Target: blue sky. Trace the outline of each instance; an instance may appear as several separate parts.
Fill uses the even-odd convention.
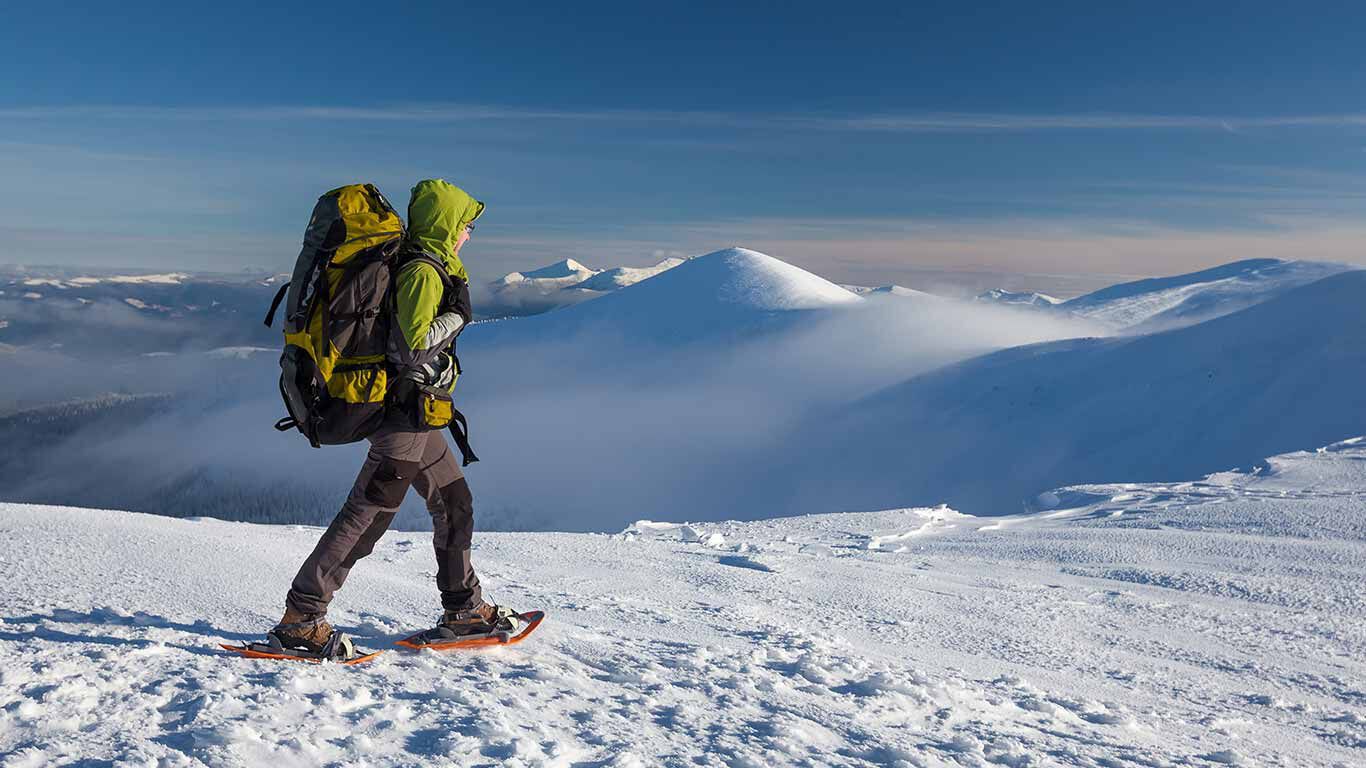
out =
[[[1366,10],[1349,3],[1241,3],[1230,7],[1151,3],[947,3],[539,4],[362,3],[166,5],[124,2],[7,10],[0,35],[0,179],[0,261],[164,268],[287,268],[316,195],[337,184],[372,179],[401,206],[413,181],[435,175],[462,185],[491,206],[466,258],[480,278],[569,256],[593,265],[634,264],[737,244],[755,247],[838,280],[887,283],[915,268],[1153,275],[1256,255],[1365,261],[1366,163],[1366,67],[1359,52]]]

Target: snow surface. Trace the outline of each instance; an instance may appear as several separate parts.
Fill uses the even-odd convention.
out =
[[[829,413],[818,414],[792,431],[794,436],[820,434],[822,451],[794,454],[790,470],[783,478],[771,478],[762,502],[777,505],[776,493],[788,493],[793,511],[818,511],[842,504],[862,508],[941,502],[978,515],[1021,510],[1021,502],[1048,487],[1082,482],[1153,481],[1196,476],[1233,467],[1247,467],[1265,456],[1325,444],[1366,430],[1366,271],[1352,270],[1303,286],[1238,312],[1167,332],[1105,339],[1074,339],[1008,349],[925,374]]]
[[[878,296],[893,296],[905,298],[942,299],[946,297],[893,284],[876,287],[846,285],[840,284],[841,287],[859,296],[867,297]]]
[[[478,534],[475,558],[491,598],[549,612],[543,628],[522,646],[458,655],[391,652],[362,668],[255,661],[224,655],[216,643],[252,640],[273,622],[286,585],[320,529],[164,518],[123,512],[1,504],[0,617],[0,762],[9,767],[68,764],[182,765],[835,766],[986,766],[1361,765],[1366,754],[1366,441],[1276,457],[1257,473],[1220,473],[1195,482],[1068,487],[1040,496],[1043,513],[1003,518],[973,518],[943,507],[712,524],[639,522],[621,534]],[[392,532],[355,569],[331,617],[367,647],[381,647],[432,620],[437,610],[429,535]]]
[[[279,354],[279,349],[272,347],[234,346],[228,346],[208,350],[205,354],[212,357],[235,359],[247,359],[255,355],[268,355],[273,356]]]
[[[1234,312],[1320,279],[1354,268],[1348,265],[1324,262],[1253,259],[1223,265],[1208,270],[1175,276],[1149,279],[1112,286],[1059,304],[1061,310],[1133,332],[1149,332],[1199,322]]]
[[[478,344],[506,344],[514,340],[564,338],[590,332],[610,331],[616,338],[671,343],[689,343],[701,340],[735,339],[755,329],[780,327],[786,315],[807,310],[826,310],[858,304],[861,299],[849,291],[811,273],[759,252],[743,248],[728,248],[694,258],[624,290],[544,316],[485,324],[465,338],[478,337]]]
[[[566,259],[539,269],[525,272],[512,272],[488,284],[491,306],[480,308],[480,312],[486,315],[537,313],[575,304],[636,284],[684,263],[686,259],[670,258],[651,266],[638,268],[620,267],[603,270],[590,268],[572,259]]]
[[[114,275],[97,277],[89,276],[81,276],[69,278],[26,278],[21,281],[23,285],[32,287],[47,286],[65,289],[103,284],[140,285],[179,285],[191,277],[187,273],[167,273],[165,274],[133,275]]]
[[[568,287],[595,275],[599,271],[587,267],[572,259],[566,259],[542,268],[525,272],[512,272],[494,282],[509,284],[528,282],[538,282],[558,288]]]
[[[992,302],[1010,305],[1050,308],[1063,302],[1062,300],[1043,293],[1033,292],[1014,292],[998,288],[981,293],[975,297],[977,301]]]
[[[687,260],[680,258],[670,258],[661,261],[654,265],[640,268],[618,267],[605,270],[576,285],[575,288],[597,291],[612,291],[624,288],[683,264]]]

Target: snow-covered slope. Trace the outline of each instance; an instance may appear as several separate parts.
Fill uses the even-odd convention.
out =
[[[639,268],[621,267],[602,270],[587,267],[570,258],[536,270],[510,273],[488,284],[490,305],[478,308],[483,316],[498,316],[535,314],[579,303],[629,286],[677,266],[686,260],[679,258],[668,258],[652,266]]]
[[[619,267],[604,270],[574,286],[579,289],[606,292],[624,288],[683,264],[686,259],[678,258],[669,258],[648,267],[637,268]]]
[[[88,275],[74,271],[51,270],[42,274],[0,273],[0,343],[29,348],[63,348],[87,359],[108,357],[112,354],[131,354],[189,347],[195,350],[231,345],[262,345],[275,342],[278,332],[267,329],[260,322],[273,293],[271,286],[260,280],[174,273],[147,275]]]
[[[842,503],[869,509],[893,504],[946,502],[969,513],[996,514],[1019,509],[1022,501],[1043,489],[1066,483],[1130,479],[1144,481],[1191,476],[1250,464],[1263,456],[1327,443],[1366,430],[1366,271],[1343,272],[1227,316],[1168,332],[1110,339],[1080,339],[1004,350],[910,380],[834,414],[818,414],[793,434],[818,437],[822,450],[793,458],[795,468],[781,485],[791,489],[789,510],[812,511]]]
[[[905,287],[898,285],[891,284],[877,287],[871,287],[847,285],[839,286],[856,295],[866,297],[891,296],[903,298],[922,298],[937,299],[944,298],[933,294]]]
[[[1049,514],[983,520],[936,508],[685,526],[640,522],[622,535],[477,534],[475,560],[491,598],[549,611],[543,629],[521,646],[455,655],[390,652],[362,668],[256,661],[225,655],[216,644],[254,639],[277,618],[284,589],[320,529],[170,519],[110,511],[0,504],[0,759],[6,766],[79,765],[251,766],[274,765],[740,766],[1359,765],[1366,749],[1366,524],[1361,513],[1366,448],[1359,444],[1276,458],[1269,473],[1217,475],[1198,482],[1059,489]],[[379,648],[432,621],[438,611],[428,534],[391,532],[353,571],[330,616],[364,646]]]
[[[534,283],[548,288],[559,289],[575,285],[600,272],[587,267],[572,259],[566,259],[542,268],[525,272],[513,272],[499,279],[494,283],[508,285],[524,283]]]
[[[981,293],[975,297],[977,301],[990,302],[1008,305],[1049,308],[1062,303],[1060,299],[1039,292],[1014,292],[998,288]]]
[[[1200,272],[1119,284],[1058,304],[1061,310],[1137,333],[1191,324],[1230,313],[1352,267],[1333,263],[1271,259],[1255,259],[1230,263]]]
[[[813,274],[759,252],[742,248],[729,248],[694,258],[620,291],[548,315],[487,324],[471,329],[465,340],[473,345],[506,343],[512,339],[540,339],[561,338],[591,331],[606,331],[616,338],[665,343],[686,343],[706,339],[735,339],[761,328],[781,326],[784,316],[799,311],[828,309],[857,303],[861,299],[848,291]]]

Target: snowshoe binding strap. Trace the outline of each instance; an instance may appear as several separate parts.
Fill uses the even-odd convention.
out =
[[[280,625],[267,634],[267,644],[253,643],[246,646],[250,650],[273,653],[301,658],[340,661],[349,661],[359,656],[351,638],[341,631],[334,630],[319,650],[315,651],[308,648],[286,645],[276,631],[280,629],[309,627],[311,623],[306,622],[298,624]]]
[[[324,658],[338,660],[348,660],[354,658],[357,654],[351,638],[341,631],[334,631],[319,654]]]

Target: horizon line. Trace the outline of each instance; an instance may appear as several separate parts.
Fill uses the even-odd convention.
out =
[[[201,121],[206,120],[263,121],[326,120],[330,121],[442,123],[464,121],[522,120],[527,121],[677,123],[737,127],[783,127],[835,131],[898,133],[953,133],[1120,130],[1210,130],[1230,132],[1251,128],[1343,128],[1366,127],[1366,113],[1321,113],[1274,115],[1244,115],[1155,114],[1108,112],[1044,113],[951,112],[817,113],[810,114],[630,109],[572,110],[511,107],[506,105],[445,103],[426,105],[408,103],[370,106],[321,105],[124,106],[109,104],[0,106],[0,119],[35,120],[81,117],[108,119]]]

